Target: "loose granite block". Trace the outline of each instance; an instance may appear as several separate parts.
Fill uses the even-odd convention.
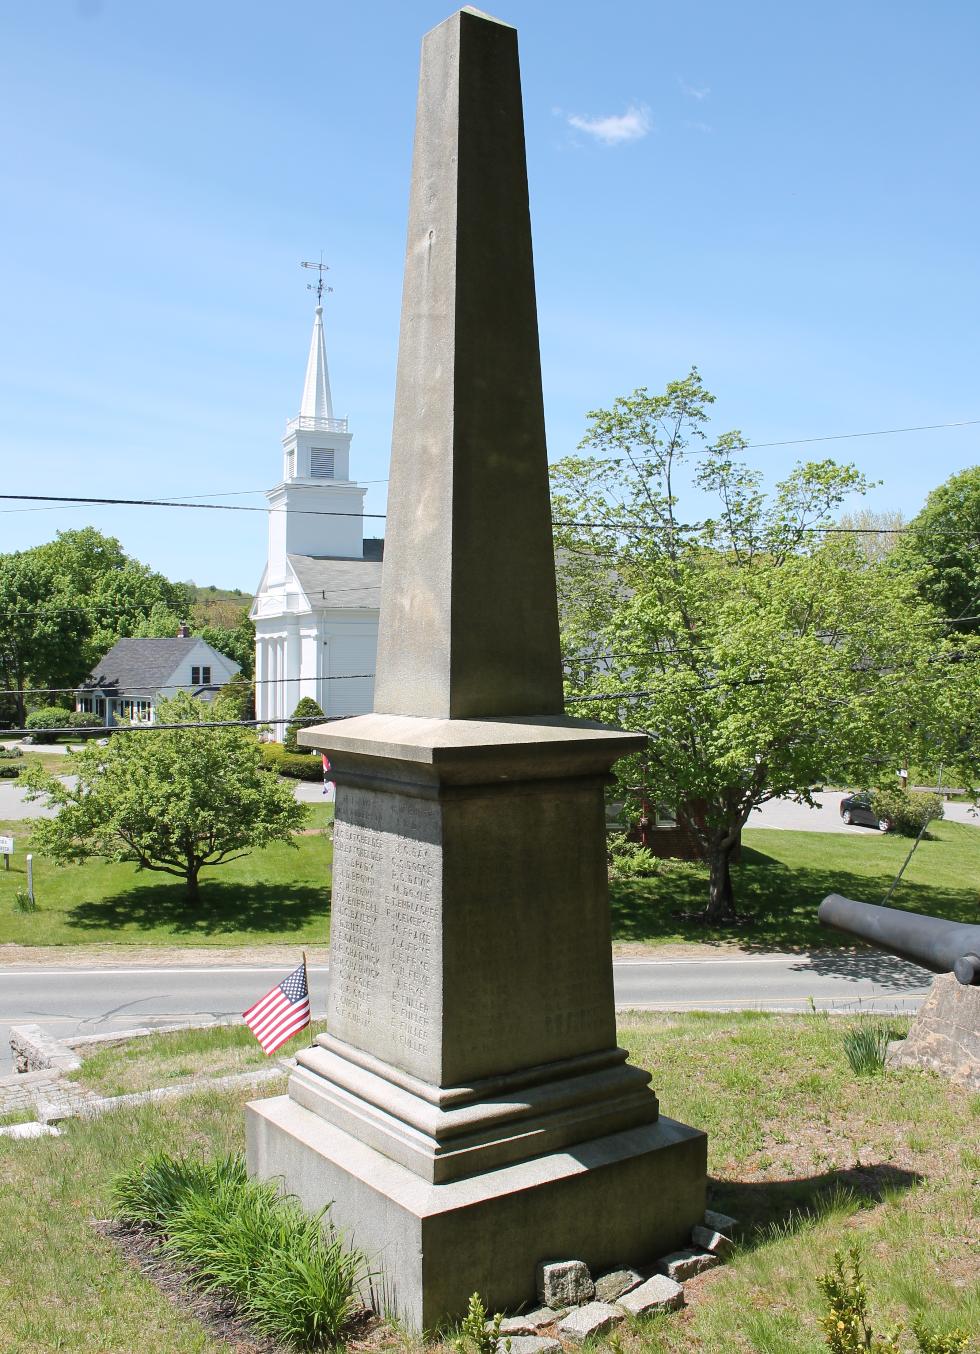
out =
[[[703,1223],[705,1227],[723,1234],[729,1234],[737,1228],[739,1224],[736,1219],[717,1211],[706,1209],[704,1214]]]
[[[592,1300],[595,1290],[588,1266],[579,1260],[540,1262],[536,1268],[536,1287],[539,1300],[551,1307],[577,1305]]]
[[[618,1305],[631,1315],[640,1316],[675,1310],[685,1305],[683,1286],[665,1275],[657,1274],[621,1296],[617,1301]]]
[[[729,1237],[714,1229],[700,1225],[692,1227],[691,1239],[694,1247],[711,1253],[721,1258],[727,1257],[734,1248],[734,1243]]]
[[[509,1354],[559,1354],[562,1348],[560,1342],[553,1338],[530,1335],[505,1335],[499,1341],[497,1347],[497,1354],[507,1354],[509,1346]]]
[[[500,1333],[506,1335],[532,1335],[541,1328],[552,1324],[565,1315],[566,1310],[563,1306],[556,1309],[546,1306],[521,1315],[504,1318],[500,1326]],[[492,1329],[493,1322],[487,1322],[487,1328]]]
[[[619,1307],[606,1303],[593,1301],[570,1312],[558,1325],[559,1335],[575,1343],[581,1343],[608,1333],[613,1327],[624,1320],[625,1314]]]
[[[618,1269],[607,1273],[596,1279],[595,1284],[595,1295],[598,1300],[606,1302],[613,1302],[623,1295],[643,1282],[643,1275],[632,1269]]]
[[[658,1262],[657,1268],[659,1272],[675,1280],[681,1281],[692,1277],[719,1264],[720,1260],[718,1256],[707,1252],[684,1249],[665,1256]]]

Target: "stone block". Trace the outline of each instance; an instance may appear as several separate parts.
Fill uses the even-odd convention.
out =
[[[565,1307],[554,1308],[545,1306],[524,1314],[505,1318],[502,1322],[500,1328],[500,1333],[507,1335],[533,1335],[541,1328],[552,1324],[565,1314]],[[487,1322],[487,1329],[492,1328],[493,1322]]]
[[[682,1285],[665,1275],[658,1273],[623,1295],[616,1302],[630,1315],[641,1316],[676,1310],[684,1305],[684,1291]]]
[[[954,1083],[980,1091],[980,987],[960,984],[953,973],[936,976],[929,994],[913,1021],[907,1038],[889,1045],[887,1064],[895,1068],[915,1067],[933,1070]]]
[[[739,1225],[737,1220],[723,1213],[708,1208],[704,1214],[703,1225],[711,1230],[726,1234],[732,1233]]]
[[[13,1139],[24,1140],[36,1139],[48,1136],[59,1136],[61,1130],[54,1126],[35,1122],[29,1122],[0,1128],[0,1136]]]
[[[708,1252],[689,1249],[683,1249],[664,1256],[657,1264],[657,1271],[677,1281],[682,1281],[693,1277],[719,1264],[721,1258]]]
[[[654,1256],[680,1246],[705,1208],[706,1135],[663,1116],[653,1124],[460,1180],[435,1186],[284,1096],[253,1102],[246,1107],[247,1153],[250,1172],[262,1179],[278,1178],[311,1212],[332,1201],[330,1218],[365,1254],[379,1273],[382,1305],[414,1330],[429,1329],[465,1311],[471,1293],[479,1291],[490,1311],[517,1311],[534,1299],[535,1272],[544,1239],[554,1254],[577,1256],[595,1272],[606,1271],[625,1255]]]
[[[539,1299],[550,1307],[575,1306],[589,1301],[594,1297],[595,1289],[587,1264],[578,1260],[540,1262],[536,1267],[536,1288]]]
[[[625,1319],[625,1314],[621,1308],[608,1303],[593,1301],[570,1312],[558,1323],[558,1334],[565,1339],[579,1344],[604,1335]]]
[[[608,1302],[613,1302],[623,1295],[643,1282],[643,1276],[635,1270],[628,1268],[619,1268],[603,1275],[595,1280],[595,1296],[599,1301]]]
[[[50,1035],[35,1023],[10,1027],[9,1039],[13,1060],[19,1073],[48,1069],[63,1072],[78,1070],[82,1064],[82,1059],[63,1042]]]
[[[734,1245],[732,1239],[717,1230],[701,1225],[697,1225],[692,1228],[691,1239],[694,1247],[711,1253],[721,1258],[727,1257],[733,1251]]]
[[[561,1344],[557,1339],[532,1335],[508,1334],[502,1336],[498,1343],[497,1354],[508,1354],[509,1347],[509,1354],[560,1354]]]

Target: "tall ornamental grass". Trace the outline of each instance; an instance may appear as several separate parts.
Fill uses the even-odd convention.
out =
[[[363,1254],[348,1247],[326,1222],[327,1209],[310,1216],[293,1196],[280,1196],[275,1183],[249,1180],[242,1154],[205,1164],[159,1153],[120,1175],[112,1186],[113,1215],[125,1223],[146,1228],[161,1235],[165,1252],[174,1262],[191,1270],[195,1283],[205,1291],[221,1290],[231,1295],[242,1312],[264,1333],[301,1349],[320,1350],[334,1345],[362,1306],[357,1289],[368,1274]]]

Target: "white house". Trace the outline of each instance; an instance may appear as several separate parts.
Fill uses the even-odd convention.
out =
[[[366,488],[350,479],[349,457],[351,438],[347,419],[334,417],[325,349],[322,306],[317,305],[300,411],[285,427],[282,481],[267,493],[269,504],[268,561],[249,613],[256,626],[256,715],[280,727],[304,695],[314,698],[329,716],[362,714],[372,709],[382,563],[382,539],[363,539],[363,502]]]
[[[108,726],[119,720],[156,723],[156,708],[161,698],[169,698],[182,691],[205,701],[211,701],[224,684],[240,671],[240,666],[199,637],[191,636],[184,626],[175,638],[123,638],[118,641],[76,691],[76,709],[99,716]]]

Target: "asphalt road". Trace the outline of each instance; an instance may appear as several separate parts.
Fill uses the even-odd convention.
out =
[[[811,999],[818,1009],[914,1011],[931,983],[931,975],[918,967],[871,951],[859,954],[837,953],[698,959],[624,960],[614,963],[616,1004],[622,1009],[743,1009],[808,1011]],[[204,1022],[237,1016],[285,974],[282,968],[224,967],[215,969],[145,968],[85,968],[49,970],[0,969],[0,1076],[9,1071],[9,1025],[33,1022],[55,1034],[103,1032],[186,1020]],[[314,1015],[323,1015],[326,1001],[327,967],[311,967],[310,978]]]

